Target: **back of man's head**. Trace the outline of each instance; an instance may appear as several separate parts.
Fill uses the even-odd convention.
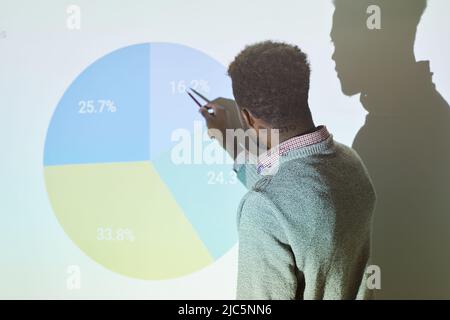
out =
[[[310,74],[310,68],[306,54],[296,46],[280,42],[265,41],[248,46],[238,54],[229,67],[228,72],[232,80],[233,93],[237,103],[241,108],[246,108],[256,117],[265,121],[273,127],[281,127],[286,125],[310,121],[311,115],[308,105],[308,98]]]

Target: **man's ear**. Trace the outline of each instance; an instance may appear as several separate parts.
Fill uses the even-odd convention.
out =
[[[248,127],[253,128],[254,128],[254,122],[255,122],[253,117],[249,111],[247,109],[243,108],[241,111],[241,113]]]

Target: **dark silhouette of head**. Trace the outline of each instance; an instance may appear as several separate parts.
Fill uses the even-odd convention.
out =
[[[400,71],[415,62],[414,51],[414,44],[417,27],[427,4],[427,0],[334,0],[335,9],[332,30],[330,35],[335,47],[333,58],[336,64],[336,69],[343,93],[347,95],[353,95],[370,91],[377,88],[381,82],[395,78]],[[379,19],[381,29],[371,27],[373,19]],[[377,6],[380,11],[373,11],[373,6]]]

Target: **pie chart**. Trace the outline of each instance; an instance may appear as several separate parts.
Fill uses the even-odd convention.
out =
[[[210,98],[232,96],[231,85],[224,66],[201,51],[183,45],[157,42],[131,45],[111,52],[94,62],[79,74],[63,94],[49,123],[44,150],[44,177],[50,203],[55,215],[68,237],[89,257],[113,272],[133,278],[152,280],[170,279],[193,273],[217,261],[236,243],[236,209],[245,190],[237,181],[227,156],[217,143],[207,137],[203,119],[185,92],[190,86]],[[203,156],[206,151],[228,161],[206,161]],[[182,145],[184,163],[175,159]]]

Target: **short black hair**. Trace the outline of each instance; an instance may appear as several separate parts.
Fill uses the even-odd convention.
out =
[[[282,42],[264,41],[245,47],[235,58],[228,68],[228,73],[232,80],[233,93],[237,103],[240,107],[248,109],[254,116],[263,120],[272,126],[277,127],[298,122],[305,118],[312,119],[308,104],[308,98],[310,78],[310,67],[307,56],[299,47]]]

